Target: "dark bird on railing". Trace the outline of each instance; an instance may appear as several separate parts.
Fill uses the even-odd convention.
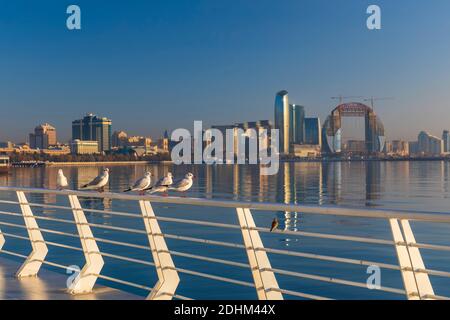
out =
[[[124,192],[137,191],[139,191],[140,195],[142,195],[145,193],[145,189],[149,187],[151,184],[151,172],[146,172],[144,176],[135,182],[133,186],[132,186],[126,190],[124,190]]]
[[[272,222],[270,232],[271,232],[277,229],[279,225],[278,218],[277,220],[276,216]]]
[[[57,188],[60,190],[62,190],[68,187],[68,181],[64,174],[62,169],[60,169],[58,170],[57,181]]]
[[[84,185],[79,188],[81,189],[92,190],[96,190],[100,192],[104,192],[104,188],[107,184],[109,180],[109,169],[105,168],[100,175],[99,175],[89,183]]]

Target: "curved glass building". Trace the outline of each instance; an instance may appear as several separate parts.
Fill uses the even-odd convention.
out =
[[[292,137],[290,118],[290,108],[288,98],[288,92],[284,90],[276,93],[275,104],[275,129],[279,129],[279,135],[280,139],[279,144],[281,153],[288,154],[290,151],[291,135]]]

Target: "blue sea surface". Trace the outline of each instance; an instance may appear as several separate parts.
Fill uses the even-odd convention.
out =
[[[281,163],[278,175],[261,176],[259,165],[176,166],[164,164],[112,166],[108,191],[121,192],[149,169],[155,179],[170,171],[180,179],[188,170],[195,175],[194,186],[185,196],[202,198],[314,205],[328,205],[361,208],[385,208],[450,213],[450,163],[437,161],[373,162],[323,162]],[[269,227],[274,217],[278,217],[281,230],[301,231],[393,240],[388,220],[288,212],[252,211],[254,219],[258,227]],[[394,246],[332,240],[284,234],[260,233],[265,247],[383,263],[398,264]],[[268,253],[273,268],[357,282],[365,284],[369,276],[366,266]],[[405,295],[309,279],[276,274],[280,288],[336,299],[404,299]],[[86,211],[88,221],[96,224],[144,230],[138,202],[93,198],[79,198],[83,208],[106,210],[104,214]],[[176,294],[196,299],[257,299],[255,288],[208,279],[180,272],[180,283]],[[238,225],[235,209],[153,203],[156,216],[210,221]],[[160,226],[163,233],[242,244],[242,236],[239,229],[220,228],[161,221]],[[43,188],[56,188],[56,175],[58,166],[43,168],[13,168],[9,175],[0,175],[0,185]],[[102,274],[150,287],[157,282],[156,270],[150,266],[104,257],[105,263]],[[170,250],[248,264],[246,250],[166,238]],[[176,267],[253,283],[250,269],[172,255]],[[410,222],[418,243],[450,245],[450,224]],[[95,237],[136,244],[148,247],[146,235],[92,227]],[[102,167],[91,166],[63,167],[73,190],[97,176]],[[66,265],[83,266],[84,260],[82,252],[51,246],[46,260]],[[450,272],[450,252],[420,249],[426,268]],[[98,242],[101,251],[151,262],[151,251]],[[381,286],[403,289],[400,271],[381,268]],[[34,194],[27,194],[29,202],[68,206],[68,198],[61,196]],[[34,215],[73,220],[72,212],[67,210],[33,207]],[[436,295],[450,296],[450,278],[437,276],[429,276]],[[7,237],[4,249],[26,254],[30,253],[30,245],[28,241]],[[76,226],[66,223],[38,220],[39,227],[76,234]],[[45,240],[80,247],[79,239],[44,232]],[[100,283],[145,296],[149,292],[99,279]],[[26,230],[0,225],[2,232],[27,236]],[[0,214],[0,221],[23,224],[23,218]],[[18,205],[0,203],[0,211],[20,212]],[[0,200],[17,200],[14,192],[0,192]],[[136,218],[115,216],[110,211],[136,213]],[[286,294],[286,299],[299,299]],[[66,271],[45,266],[59,272]]]

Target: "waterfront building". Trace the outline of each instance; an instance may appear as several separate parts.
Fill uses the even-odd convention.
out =
[[[375,113],[373,109],[364,104],[355,102],[341,104],[336,107],[327,118],[324,124],[322,134],[324,145],[324,151],[332,154],[343,152],[342,142],[342,117],[360,117],[364,118],[365,124],[365,148],[367,153],[372,154],[376,154],[385,151],[385,135],[384,126],[381,121]]]
[[[5,141],[7,142],[0,142],[0,153],[10,153],[14,151],[14,143],[9,141]]]
[[[444,153],[450,153],[450,132],[448,130],[444,130],[443,133],[442,138],[444,146]]]
[[[54,156],[58,156],[67,155],[71,153],[71,150],[69,146],[56,146],[58,147],[53,147],[46,149],[41,150],[41,153],[47,155]]]
[[[75,139],[71,143],[71,153],[74,154],[78,155],[85,154],[95,154],[99,153],[99,146],[98,141],[91,141]]]
[[[424,131],[421,131],[418,136],[418,150],[419,154],[427,156],[437,156],[441,155],[444,151],[444,145],[443,140]]]
[[[291,113],[288,98],[288,92],[284,90],[276,93],[275,104],[275,129],[279,129],[279,139],[280,153],[285,154],[289,154],[292,134],[291,123]]]
[[[35,127],[34,132],[29,134],[29,141],[31,149],[48,149],[50,145],[51,147],[57,144],[56,128],[47,123]]]
[[[399,140],[393,140],[391,143],[391,151],[392,155],[403,156],[401,157],[409,156],[410,152],[409,149],[409,144],[407,141]]]
[[[411,155],[415,155],[419,154],[419,146],[417,141],[412,141],[408,143],[409,150],[409,154]]]
[[[111,138],[112,147],[114,148],[118,148],[125,147],[127,142],[128,136],[126,132],[124,131],[114,131]]]
[[[394,141],[386,142],[385,146],[385,152],[387,155],[405,157],[410,155],[410,152],[411,142],[409,142],[401,140],[392,140]]]
[[[291,115],[291,131],[292,133],[291,142],[297,144],[303,144],[304,142],[305,128],[304,129],[305,113],[305,107],[300,105],[292,104],[290,105]]]
[[[312,145],[308,144],[293,144],[293,152],[295,157],[304,158],[316,158],[320,156],[321,154],[321,149],[320,145],[316,144]]]
[[[98,141],[99,151],[109,151],[111,148],[111,132],[112,120],[102,117],[98,117],[92,113],[88,113],[83,119],[72,121],[72,140],[91,141]]]
[[[360,154],[364,154],[367,152],[365,140],[348,140],[345,145],[344,150],[349,153]]]
[[[269,149],[271,144],[271,129],[273,129],[273,125],[271,121],[267,120],[261,120],[257,121],[247,122],[241,123],[237,123],[233,125],[217,125],[210,127],[213,129],[219,130],[222,134],[224,138],[223,143],[223,159],[225,163],[226,158],[226,154],[228,150],[226,150],[226,136],[227,130],[233,130],[233,151],[235,158],[239,155],[241,151],[245,152],[245,158],[249,159],[249,147],[248,138],[246,135],[246,131],[250,129],[255,130],[257,137],[257,158],[260,159],[260,151]],[[246,140],[245,151],[239,149],[239,140],[242,136],[238,135],[241,133],[245,138]],[[263,135],[265,129],[268,134]],[[206,141],[206,145],[211,142]],[[241,129],[242,131],[238,130]]]
[[[304,139],[304,144],[314,145],[318,145],[321,146],[322,144],[320,119],[316,117],[314,118],[305,118],[304,121],[304,128],[305,132]]]

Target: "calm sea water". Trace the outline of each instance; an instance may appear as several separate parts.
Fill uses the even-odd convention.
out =
[[[259,176],[259,166],[243,165],[202,166],[142,165],[112,166],[109,190],[119,193],[149,169],[156,178],[170,171],[178,178],[190,171],[197,177],[188,196],[221,199],[357,207],[372,207],[435,211],[445,214],[450,213],[450,162],[431,161],[427,162],[349,162],[323,163],[282,163],[278,174],[273,176]],[[391,234],[387,220],[314,215],[297,212],[255,212],[254,216],[257,226],[269,226],[275,216],[279,217],[281,229],[363,236],[391,240]],[[264,233],[261,237],[266,247],[379,262],[398,264],[394,247]],[[368,276],[366,267],[281,255],[269,254],[273,267],[365,283]],[[372,291],[365,289],[281,275],[277,276],[280,287],[326,297],[344,299],[403,299],[402,295]],[[221,298],[244,299],[256,299],[255,289],[181,274],[178,293],[192,298],[217,299]],[[154,210],[157,215],[237,224],[235,210],[227,209],[154,204]],[[55,188],[57,167],[44,168],[16,168],[8,175],[0,175],[0,185]],[[106,257],[103,274],[152,287],[156,281],[155,270],[149,267]],[[239,230],[226,229],[161,222],[161,230],[166,233],[238,243],[243,243]],[[167,238],[169,248],[176,251],[247,263],[245,252],[239,249],[211,246]],[[248,269],[174,256],[174,262],[179,267],[250,282],[252,278]],[[411,222],[417,242],[448,245],[450,241],[450,225]],[[84,207],[134,213],[139,214],[138,203],[84,198],[80,202]],[[93,223],[141,229],[145,229],[141,220],[86,212],[88,220]],[[101,167],[64,167],[64,171],[74,189],[87,182],[99,173]],[[47,259],[66,265],[83,265],[81,253],[51,246]],[[450,253],[421,250],[426,266],[431,269],[450,271]],[[145,236],[96,228],[92,230],[97,237],[147,245]],[[99,243],[100,249],[106,252],[151,261],[151,252]],[[403,288],[399,271],[382,269],[381,286]],[[430,278],[436,294],[450,296],[450,279],[433,276]],[[68,200],[63,197],[30,194],[29,201],[67,205]],[[34,214],[73,220],[70,211],[34,208]],[[30,250],[28,242],[9,238],[4,248],[27,254]],[[40,227],[76,233],[75,227],[65,224],[40,220]],[[46,240],[79,246],[79,240],[47,233]],[[0,221],[21,223],[20,218],[0,215]],[[3,231],[26,235],[24,231],[1,225]],[[18,212],[17,206],[0,204],[0,210]],[[13,193],[0,193],[0,199],[15,199]],[[109,284],[142,295],[146,292]]]

